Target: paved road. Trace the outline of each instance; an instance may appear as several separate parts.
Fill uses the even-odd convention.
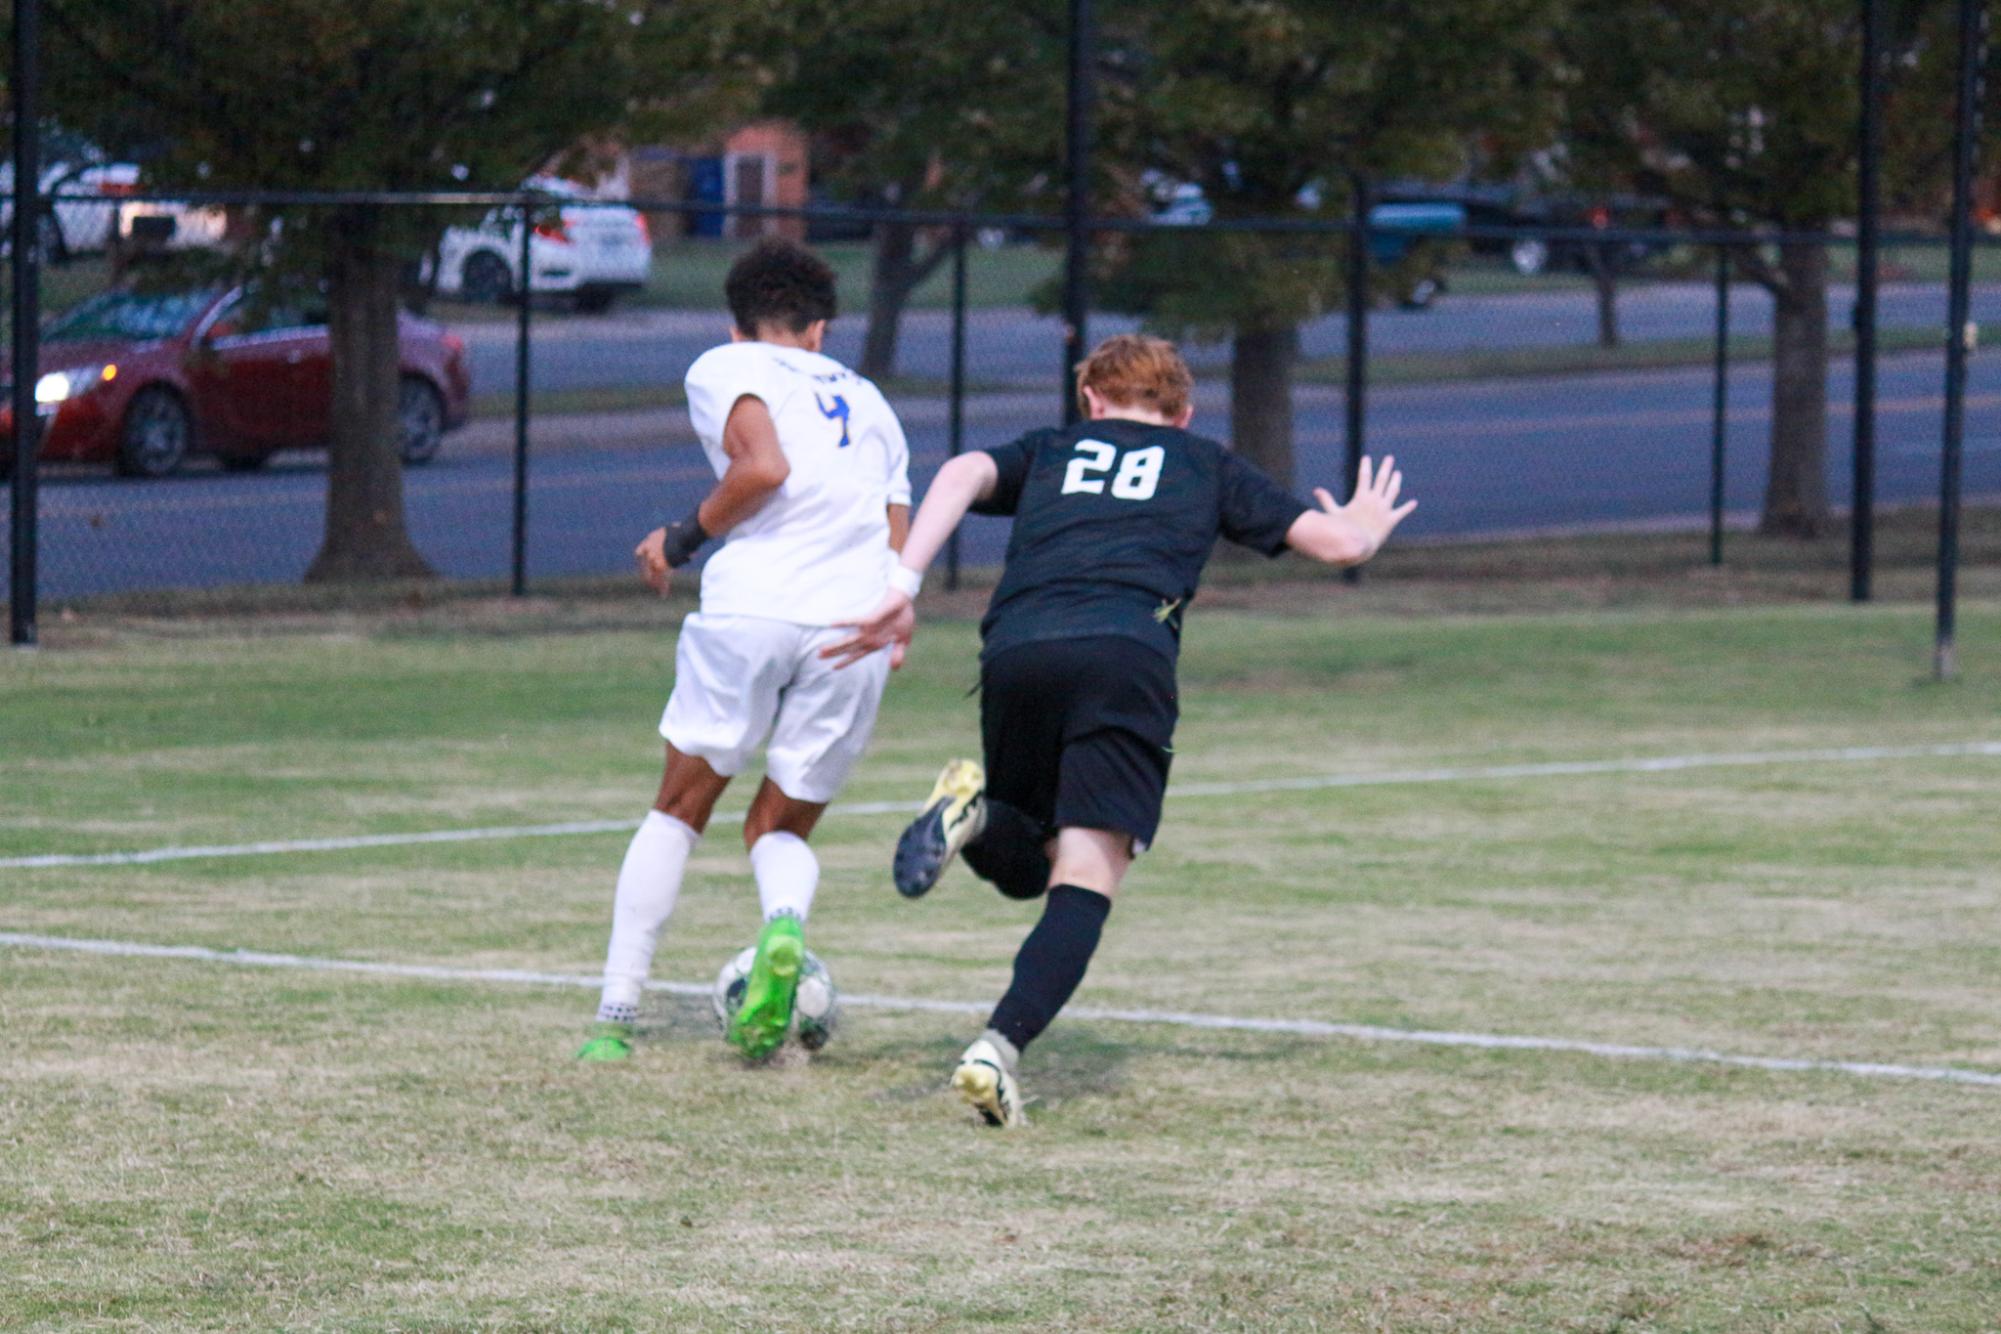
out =
[[[630,311],[599,317],[536,314],[530,381],[539,390],[678,385],[689,361],[727,336],[727,318],[718,312]],[[1373,352],[1390,353],[1590,344],[1596,338],[1595,305],[1587,291],[1556,291],[1498,296],[1447,296],[1430,312],[1380,311],[1370,317],[1369,336]],[[1048,387],[1059,382],[1063,338],[1059,321],[1017,310],[975,311],[968,320],[968,374],[977,383]],[[1708,337],[1714,325],[1714,290],[1708,283],[1634,284],[1621,298],[1622,329],[1630,341]],[[915,311],[905,319],[899,366],[904,374],[943,379],[949,368],[949,316],[939,311]],[[463,325],[478,392],[508,392],[514,385],[514,328],[510,322]],[[1891,285],[1881,295],[1881,327],[1944,328],[1945,296],[1942,286]],[[1763,290],[1741,284],[1732,295],[1732,330],[1748,334],[1769,333],[1772,304]],[[1313,322],[1302,331],[1302,348],[1309,357],[1341,356],[1345,348],[1345,319],[1336,317]],[[852,315],[834,323],[829,353],[851,362],[859,357],[862,320]],[[1975,292],[1974,317],[1989,324],[2001,320],[2001,286],[1985,286]],[[1189,356],[1201,368],[1220,371],[1228,366],[1227,346],[1190,344]],[[1853,288],[1837,287],[1830,301],[1830,325],[1846,326]],[[1133,320],[1101,315],[1091,323],[1093,337],[1136,327]]]
[[[1398,454],[1423,505],[1406,530],[1413,537],[1436,539],[1555,527],[1687,521],[1704,514],[1708,496],[1709,380],[1705,371],[1687,370],[1382,388],[1371,396],[1370,447]],[[96,472],[54,470],[43,490],[43,589],[48,600],[130,588],[296,582],[315,550],[324,500],[324,470],[317,457],[283,457],[262,475],[226,475],[202,465],[161,483],[117,480]],[[658,519],[690,506],[711,480],[681,414],[663,411],[593,418],[548,418],[536,423],[531,489],[530,569],[534,576],[623,572],[632,542]],[[485,422],[450,440],[437,463],[408,475],[409,512],[417,544],[442,573],[456,577],[502,577],[507,569],[511,502],[507,423]],[[1941,369],[1936,353],[1886,358],[1882,378],[1880,495],[1885,501],[1920,500],[1936,494]],[[1763,478],[1770,384],[1765,369],[1744,367],[1733,377],[1729,405],[1728,503],[1733,511],[1755,511]],[[2001,363],[1975,359],[1969,408],[1968,491],[2001,496]],[[1298,443],[1302,486],[1337,476],[1342,446],[1340,393],[1314,388],[1300,393]],[[1047,420],[1051,408],[1040,390],[983,395],[969,405],[969,443],[997,442]],[[903,406],[922,484],[945,455],[944,405],[914,400]],[[1847,502],[1848,380],[1838,370],[1831,387],[1830,479],[1836,503]],[[1005,523],[975,519],[966,539],[969,562],[992,562],[1005,546]],[[1226,419],[1219,391],[1204,391],[1196,426]]]

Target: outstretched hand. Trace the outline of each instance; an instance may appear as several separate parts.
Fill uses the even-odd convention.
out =
[[[1398,524],[1418,506],[1414,499],[1397,505],[1403,482],[1402,473],[1395,468],[1395,456],[1385,456],[1377,469],[1366,455],[1361,460],[1354,494],[1345,506],[1338,503],[1325,488],[1315,488],[1314,495],[1324,512],[1347,520],[1361,530],[1368,540],[1370,556],[1380,548]]]
[[[881,602],[868,616],[859,620],[837,623],[835,628],[854,630],[853,634],[822,649],[818,656],[824,659],[835,659],[835,668],[845,668],[886,646],[890,651],[890,665],[893,670],[902,666],[914,629],[914,607],[910,598],[900,590],[892,588],[886,591]]]

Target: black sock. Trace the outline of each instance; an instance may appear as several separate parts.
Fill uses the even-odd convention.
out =
[[[1047,890],[1051,866],[1045,850],[1047,835],[1041,823],[1013,806],[989,798],[986,803],[986,824],[979,838],[967,844],[961,853],[969,868],[1013,899],[1032,899]]]
[[[1103,894],[1062,883],[1049,889],[1044,913],[1017,953],[1012,984],[994,1011],[989,1026],[1022,1050],[1047,1027],[1081,982],[1098,943],[1112,901]]]

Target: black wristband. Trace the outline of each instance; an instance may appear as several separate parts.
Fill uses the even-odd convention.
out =
[[[671,569],[677,569],[688,564],[696,553],[712,536],[701,525],[698,506],[687,518],[666,525],[663,553],[667,566]]]

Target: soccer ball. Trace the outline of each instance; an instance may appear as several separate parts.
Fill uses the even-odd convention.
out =
[[[838,1022],[838,995],[830,972],[818,957],[808,950],[801,970],[795,997],[791,1034],[806,1050],[816,1052],[823,1048],[833,1035]],[[719,971],[711,997],[719,1025],[725,1032],[742,1000],[756,955],[756,947],[750,946],[733,956]]]

